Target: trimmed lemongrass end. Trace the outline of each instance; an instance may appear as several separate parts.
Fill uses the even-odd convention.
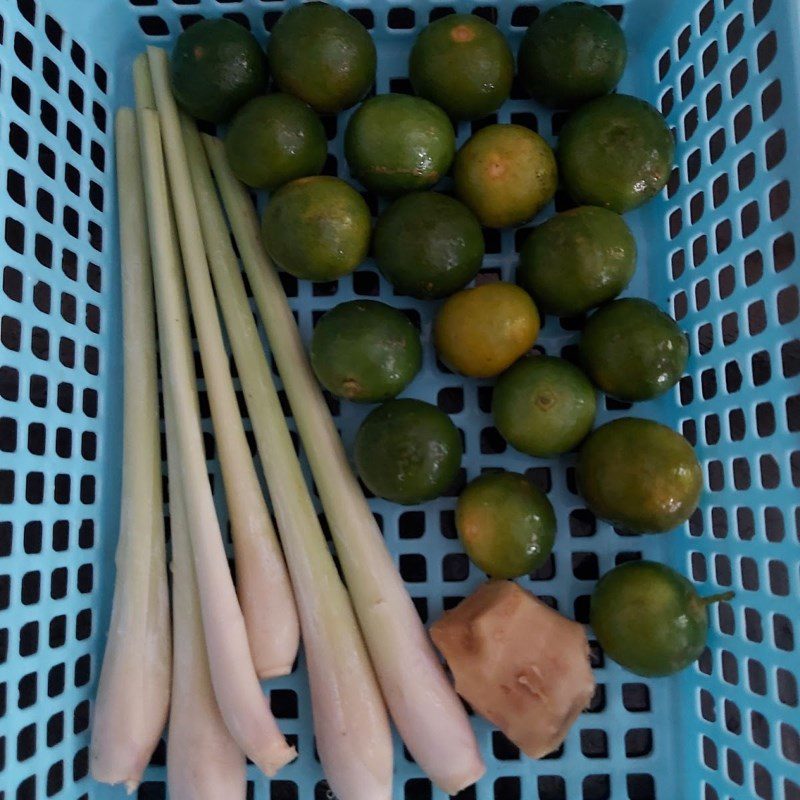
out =
[[[389,800],[392,789],[392,742],[385,706],[349,599],[335,567],[306,485],[252,314],[225,219],[197,134],[190,136],[189,154],[196,180],[195,185],[214,282],[253,423],[254,433],[274,504],[280,532],[297,599],[308,666],[317,749],[331,789],[342,800]],[[203,137],[209,157],[215,163],[220,155],[209,138]]]
[[[148,213],[153,257],[163,374],[172,384],[176,415],[176,436],[181,468],[178,474],[182,482],[211,677],[220,711],[231,734],[243,752],[270,777],[296,756],[295,748],[289,746],[278,728],[257,678],[250,653],[245,626],[231,578],[207,473],[197,402],[193,368],[184,334],[188,329],[181,268],[165,168],[158,113],[143,108],[139,113]],[[157,100],[161,103],[166,92],[172,100],[166,76],[166,65],[156,56],[150,60]],[[175,118],[165,131],[165,143],[181,135],[175,113]],[[189,201],[184,197],[175,197],[182,204]]]
[[[111,620],[94,713],[90,762],[93,778],[104,783],[124,783],[129,793],[136,789],[166,724],[170,694],[171,642],[162,505],[154,304],[141,164],[135,115],[131,109],[121,109],[116,120],[116,135],[121,244],[124,373],[123,476],[119,539],[116,558],[117,572]]]
[[[134,60],[133,73],[135,100],[137,109],[148,108],[155,108],[155,97],[148,59],[147,53],[143,52]]]
[[[441,789],[453,794],[477,781],[486,770],[469,719],[444,671],[392,559],[347,458],[339,436],[312,371],[295,322],[276,271],[264,249],[256,213],[246,191],[229,169],[221,142],[208,138],[206,145],[243,262],[306,451],[343,568],[349,591],[389,710],[403,740],[419,765]]]

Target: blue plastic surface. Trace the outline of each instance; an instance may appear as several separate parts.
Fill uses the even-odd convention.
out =
[[[610,8],[622,19],[632,53],[621,88],[660,105],[678,134],[677,168],[664,195],[629,217],[641,249],[640,266],[630,293],[645,295],[674,312],[691,339],[690,372],[670,395],[633,410],[671,424],[696,443],[707,483],[701,509],[684,529],[662,537],[626,537],[593,520],[574,491],[573,457],[541,462],[508,450],[490,423],[490,382],[465,381],[438,367],[430,347],[410,394],[441,404],[465,433],[467,479],[489,466],[528,471],[556,506],[559,529],[553,559],[523,584],[584,623],[594,580],[617,562],[642,555],[667,561],[693,578],[705,594],[733,586],[737,599],[713,609],[710,648],[699,663],[673,679],[641,681],[593,651],[599,692],[558,753],[538,763],[525,759],[485,721],[474,720],[489,770],[479,785],[461,796],[483,800],[800,799],[800,655],[800,548],[797,486],[800,482],[800,357],[795,232],[798,228],[800,6],[793,0],[628,0]],[[97,786],[88,776],[89,717],[108,621],[119,504],[121,433],[120,299],[111,124],[115,108],[133,100],[129,66],[147,42],[167,47],[195,15],[229,15],[250,25],[262,42],[286,3],[269,0],[5,0],[0,7],[0,177],[5,180],[0,305],[0,798],[120,798],[123,790]],[[453,495],[412,509],[373,500],[390,547],[424,616],[432,621],[484,579],[460,551],[452,523]],[[445,6],[495,19],[515,47],[540,3],[419,0],[414,3],[344,2],[372,27],[380,53],[377,91],[406,91],[406,53],[417,32]],[[271,783],[251,769],[255,799],[329,798],[314,754],[308,693],[302,664],[292,676],[268,684],[282,727],[297,740],[301,757]],[[370,263],[337,284],[286,284],[306,338],[318,313],[354,295],[378,297],[418,313],[428,343],[434,304],[395,297]],[[503,107],[498,119],[533,125],[550,141],[563,118],[517,96]],[[487,237],[486,270],[513,280],[520,234],[507,230]],[[442,798],[397,745],[395,798]],[[539,344],[551,355],[573,349],[578,325],[549,318]],[[137,796],[165,798],[164,750],[160,748]],[[366,409],[343,403],[336,416],[348,446]],[[338,134],[331,143],[331,168],[347,175]],[[601,418],[629,412],[608,402]],[[217,463],[208,466],[221,495]]]

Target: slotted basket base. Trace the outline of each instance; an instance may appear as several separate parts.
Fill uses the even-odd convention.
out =
[[[710,647],[698,664],[673,679],[642,681],[613,664],[593,645],[598,692],[560,750],[538,763],[526,759],[485,721],[474,722],[489,768],[482,782],[460,796],[480,800],[800,800],[800,712],[798,708],[800,589],[797,490],[800,479],[800,359],[796,249],[799,121],[800,6],[792,0],[625,0],[609,8],[626,30],[632,56],[620,88],[658,104],[677,132],[677,165],[667,190],[647,207],[629,215],[642,255],[631,293],[646,296],[673,312],[691,340],[690,371],[670,395],[633,410],[672,425],[696,444],[707,482],[702,507],[684,529],[664,537],[623,536],[587,513],[575,491],[573,456],[543,462],[511,451],[491,424],[491,383],[461,379],[437,364],[429,345],[423,370],[408,392],[446,409],[463,432],[466,449],[461,485],[488,466],[525,471],[550,496],[558,513],[558,538],[549,564],[521,582],[565,614],[585,623],[595,578],[620,562],[642,556],[668,561],[711,593],[733,587],[737,598],[712,610]],[[169,48],[180,30],[201,16],[230,16],[264,39],[288,2],[264,0],[5,0],[0,9],[0,177],[4,178],[0,350],[0,798],[121,799],[123,790],[97,786],[88,776],[89,719],[109,615],[119,503],[121,436],[120,298],[112,123],[117,106],[132,103],[131,63],[147,43]],[[373,500],[388,542],[423,618],[433,621],[484,579],[459,548],[452,515],[458,486],[445,498],[411,509]],[[410,42],[427,22],[453,9],[479,14],[497,23],[515,49],[540,4],[510,2],[348,0],[341,4],[373,31],[380,52],[377,91],[409,92],[406,63]],[[314,750],[309,695],[302,661],[293,675],[270,683],[273,708],[301,755],[271,783],[251,768],[252,797],[258,800],[329,800]],[[395,296],[369,261],[352,276],[327,285],[284,281],[306,339],[321,312],[352,297],[383,298],[419,320],[427,344],[435,305]],[[496,118],[532,126],[553,143],[563,120],[515,92]],[[485,270],[512,281],[524,231],[487,232]],[[397,743],[395,797],[401,800],[442,800]],[[573,357],[580,321],[547,319],[539,344],[546,353]],[[200,382],[208,461],[223,521],[227,522],[207,400]],[[340,143],[346,115],[326,121],[331,154],[325,171],[348,177]],[[137,794],[142,799],[166,798],[163,744]],[[367,408],[333,402],[335,416],[348,447]],[[629,413],[629,408],[606,399],[600,420]],[[470,125],[459,126],[459,143],[470,135]]]

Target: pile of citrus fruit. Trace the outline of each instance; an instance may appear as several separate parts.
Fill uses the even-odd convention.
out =
[[[691,445],[673,430],[648,419],[626,416],[595,429],[598,390],[625,402],[652,400],[674,387],[686,368],[688,341],[672,319],[647,300],[620,296],[637,269],[637,243],[623,215],[649,201],[665,187],[674,163],[674,138],[660,111],[641,99],[615,92],[627,62],[627,43],[618,22],[601,7],[573,1],[552,7],[530,24],[516,59],[499,29],[479,16],[453,13],[428,24],[411,47],[408,72],[414,94],[369,95],[376,77],[377,52],[370,34],[353,16],[332,5],[312,1],[287,11],[273,27],[265,54],[248,31],[228,20],[202,21],[182,33],[172,57],[174,90],[185,110],[204,121],[229,123],[225,144],[231,167],[246,185],[272,192],[263,217],[264,246],[279,267],[299,279],[330,282],[354,271],[371,251],[380,271],[398,295],[439,302],[431,335],[439,358],[450,369],[470,378],[497,378],[492,410],[497,429],[516,450],[548,459],[578,449],[578,488],[592,512],[628,533],[666,532],[685,522],[697,507],[702,486],[701,469]],[[439,497],[453,483],[462,462],[462,441],[450,417],[429,402],[398,398],[423,364],[420,333],[402,312],[381,302],[356,300],[338,305],[319,320],[311,344],[311,362],[322,386],[337,397],[380,405],[367,416],[356,438],[354,458],[362,482],[376,495],[405,505]],[[467,554],[490,576],[512,578],[529,573],[545,561],[553,545],[556,519],[548,498],[519,474],[499,473],[477,477],[458,499],[457,526]],[[515,74],[536,103],[569,111],[555,150],[538,132],[519,124],[485,124],[458,148],[453,122],[480,120],[496,112],[510,95]],[[485,253],[484,230],[524,226],[549,206],[559,186],[575,207],[536,223],[521,247],[516,283],[477,281]],[[562,358],[532,354],[544,314],[584,319],[577,364]],[[343,148],[353,183],[322,174],[328,153],[323,117],[354,108],[347,114]],[[617,605],[607,597],[638,580],[634,566],[615,582],[608,580],[593,623],[620,662],[636,665],[601,632]],[[681,590],[680,576],[664,568],[648,573],[648,582],[667,581],[667,593]],[[384,199],[376,224],[361,189]],[[687,660],[661,653],[670,670]],[[661,603],[659,613],[669,615],[679,604]]]

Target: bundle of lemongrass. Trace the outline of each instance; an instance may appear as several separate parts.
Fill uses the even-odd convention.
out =
[[[317,748],[331,788],[340,800],[388,800],[392,795],[392,745],[386,705],[412,755],[439,787],[452,794],[478,780],[484,768],[466,713],[444,673],[350,467],[329,412],[312,373],[280,281],[262,246],[254,207],[228,167],[220,141],[199,134],[193,122],[179,112],[171,91],[166,52],[152,47],[134,68],[138,111],[121,110],[117,122],[123,273],[133,277],[124,297],[126,309],[125,491],[112,625],[99,691],[93,739],[93,773],[97,779],[135,786],[161,733],[169,699],[169,630],[160,506],[160,477],[152,291],[156,299],[167,436],[173,563],[172,701],[167,766],[170,797],[196,800],[245,797],[244,755],[270,776],[294,757],[273,718],[257,679],[289,673],[298,646],[298,615],[308,666]],[[340,580],[303,477],[251,311],[226,220],[226,213],[273,350],[331,527],[349,589]],[[187,288],[209,397],[237,561],[237,588],[232,583],[206,469],[185,293]],[[223,340],[223,322],[232,349],[278,525],[283,556],[253,466],[239,413]]]

